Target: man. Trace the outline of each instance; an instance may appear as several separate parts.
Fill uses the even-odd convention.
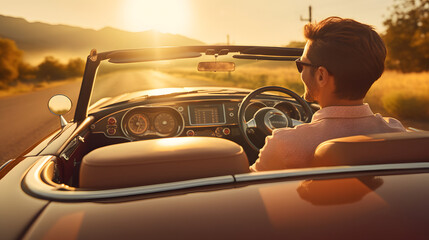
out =
[[[250,171],[274,170],[292,168],[311,167],[315,149],[321,143],[330,139],[355,135],[406,131],[398,120],[390,118],[384,118],[380,115],[372,112],[368,105],[362,102],[371,85],[383,74],[386,49],[382,40],[372,27],[349,19],[344,19],[337,17],[330,17],[317,24],[307,24],[304,28],[304,34],[307,40],[302,57],[296,61],[297,69],[301,74],[301,78],[305,86],[305,93],[304,97],[307,101],[316,102],[320,105],[321,109],[314,114],[311,122],[292,128],[276,129],[271,136],[267,137],[265,145],[260,152],[259,159],[250,167]]]

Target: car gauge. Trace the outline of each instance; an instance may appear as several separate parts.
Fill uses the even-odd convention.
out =
[[[177,122],[173,115],[167,112],[160,112],[154,119],[154,124],[155,130],[162,134],[170,134],[174,132],[176,130],[177,126]]]
[[[129,118],[127,122],[128,126],[128,131],[129,129],[130,133],[137,135],[143,134],[148,128],[148,121],[147,117],[143,114],[139,113],[136,113]]]

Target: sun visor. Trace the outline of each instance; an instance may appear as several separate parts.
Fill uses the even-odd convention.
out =
[[[156,49],[146,49],[136,50],[122,51],[110,53],[107,57],[109,62],[114,63],[131,63],[153,61],[170,60],[174,59],[189,58],[194,58],[202,56],[202,54],[197,52],[181,51],[179,49],[167,48],[160,48]]]

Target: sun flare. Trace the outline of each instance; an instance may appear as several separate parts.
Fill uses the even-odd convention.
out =
[[[181,33],[185,32],[188,24],[189,10],[189,4],[187,0],[159,0],[155,1],[137,0],[126,0],[124,3],[124,22],[126,30],[135,31],[141,31],[153,29],[161,32],[176,33]]]

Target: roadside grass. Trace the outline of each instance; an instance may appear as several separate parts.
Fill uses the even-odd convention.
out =
[[[410,119],[422,121],[429,121],[429,72],[417,73],[406,73],[408,74],[392,71],[386,71],[378,81],[376,81],[370,90],[365,100],[376,110],[383,111],[401,119]]]
[[[71,78],[63,80],[49,81],[30,81],[24,82],[18,81],[12,85],[10,85],[5,89],[0,89],[0,97],[4,97],[9,96],[25,93],[35,91],[42,89],[58,86],[72,82],[81,79],[80,78],[76,78]]]

